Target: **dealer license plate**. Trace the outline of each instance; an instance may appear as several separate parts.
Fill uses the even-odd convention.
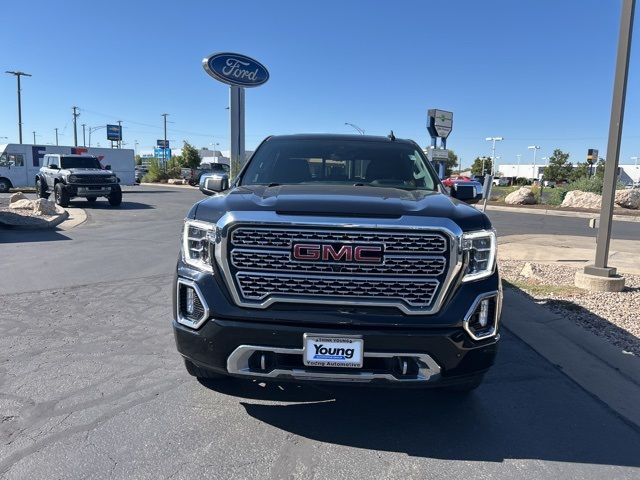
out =
[[[303,341],[304,349],[303,361],[306,366],[331,367],[358,368],[362,368],[363,360],[363,339],[355,336],[331,336],[308,334],[304,334]]]

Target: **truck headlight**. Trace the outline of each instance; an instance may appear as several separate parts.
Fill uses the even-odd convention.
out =
[[[117,177],[115,175],[111,175],[106,178],[106,181],[109,183],[116,183],[117,181]]]
[[[213,272],[212,261],[210,257],[210,241],[207,235],[215,229],[215,225],[210,223],[192,220],[186,220],[184,226],[183,233],[182,254],[184,262],[202,271]]]
[[[462,281],[465,282],[476,280],[488,277],[493,273],[495,267],[496,253],[496,235],[494,230],[483,230],[480,231],[464,233],[462,237],[462,248],[465,255],[465,261],[466,269]]]

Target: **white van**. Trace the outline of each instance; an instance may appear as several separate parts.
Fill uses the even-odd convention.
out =
[[[114,172],[118,178],[121,185],[135,185],[135,166],[134,151],[130,149],[119,149],[64,146],[17,144],[2,144],[0,148],[0,192],[7,192],[10,188],[31,187],[35,186],[35,179],[46,154],[85,154],[97,157],[103,167],[110,165],[110,170]]]

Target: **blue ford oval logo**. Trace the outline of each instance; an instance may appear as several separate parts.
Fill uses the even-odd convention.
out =
[[[225,52],[227,53],[215,53],[203,59],[203,66],[206,72],[214,78],[226,84],[243,87],[255,87],[264,84],[269,78],[269,74],[266,68],[262,64],[255,60],[244,55]]]

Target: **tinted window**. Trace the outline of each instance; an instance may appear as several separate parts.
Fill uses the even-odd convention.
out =
[[[293,139],[281,140],[276,138],[265,142],[255,153],[241,180],[242,185],[257,184],[360,184],[407,189],[421,189],[434,190],[437,184],[424,156],[414,145],[399,142],[367,141],[331,139]]]
[[[95,168],[100,169],[102,168],[97,158],[93,157],[75,157],[65,156],[61,158],[61,168],[67,169],[74,168]]]

